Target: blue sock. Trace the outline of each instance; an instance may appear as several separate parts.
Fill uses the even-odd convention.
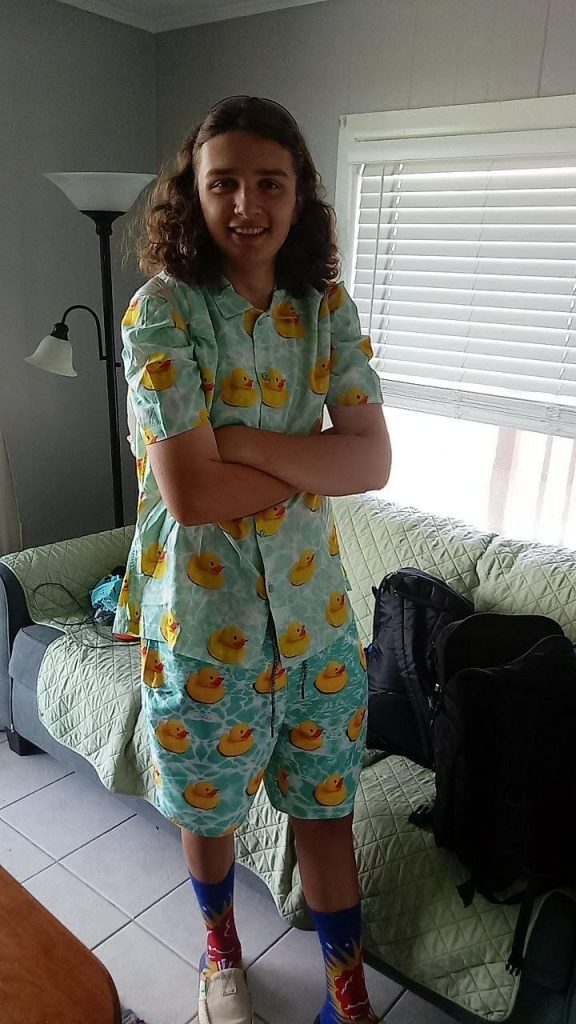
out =
[[[359,1024],[377,1024],[377,1019],[370,1005],[365,983],[361,938],[361,905],[357,905],[351,908],[331,913],[310,910],[318,935],[324,957],[327,985],[327,996],[319,1015],[320,1024],[342,1024],[351,1020]]]
[[[234,890],[234,863],[226,876],[220,883],[204,883],[196,879],[190,873],[190,878],[195,891],[207,930],[207,947],[205,966],[210,973],[228,968],[241,966],[242,952],[235,925],[233,904]]]

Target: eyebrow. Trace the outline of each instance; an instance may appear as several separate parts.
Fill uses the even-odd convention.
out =
[[[257,169],[255,173],[262,176],[276,176],[288,178],[288,174],[283,170],[278,168],[276,169]],[[207,177],[227,176],[233,176],[238,172],[230,168],[223,168],[221,169],[212,169],[207,172]]]

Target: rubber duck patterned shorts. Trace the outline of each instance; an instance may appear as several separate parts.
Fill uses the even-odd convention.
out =
[[[262,781],[273,807],[296,817],[310,819],[341,818],[352,811],[365,746],[367,687],[364,653],[352,622],[329,647],[292,669],[280,665],[274,631],[268,629],[258,668],[249,670],[229,665],[218,666],[173,653],[165,642],[145,641],[142,647],[142,689],[152,748],[152,767],[157,807],[169,820],[200,835],[215,837],[234,831],[245,819]]]

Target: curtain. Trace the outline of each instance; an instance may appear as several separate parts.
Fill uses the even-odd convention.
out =
[[[0,555],[21,549],[22,543],[21,524],[19,518],[14,486],[4,439],[1,427],[0,428]]]

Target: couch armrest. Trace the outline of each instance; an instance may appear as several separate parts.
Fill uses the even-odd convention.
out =
[[[18,631],[23,627],[31,624],[31,619],[27,608],[25,594],[17,578],[11,570],[0,561],[0,726],[8,726],[10,722],[10,682],[9,665],[13,644]]]

